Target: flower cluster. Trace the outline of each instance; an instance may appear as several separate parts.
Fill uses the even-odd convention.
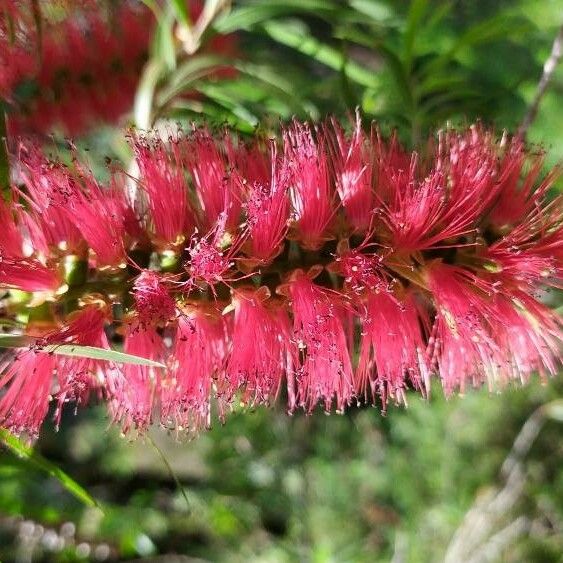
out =
[[[446,395],[485,383],[492,388],[513,380],[526,381],[532,373],[555,374],[560,362],[561,320],[542,302],[541,291],[560,286],[563,269],[563,200],[546,197],[556,173],[541,177],[542,155],[529,152],[519,138],[500,138],[476,125],[462,132],[444,131],[420,153],[405,151],[395,138],[385,142],[374,127],[366,134],[358,121],[349,135],[334,121],[315,127],[296,121],[285,128],[280,139],[244,141],[226,132],[216,137],[203,128],[162,138],[155,134],[131,135],[135,164],[122,171],[113,169],[108,185],[101,185],[78,159],[69,165],[43,157],[37,150],[21,147],[18,157],[19,184],[13,186],[10,203],[1,203],[0,286],[6,289],[1,305],[4,317],[25,321],[25,331],[41,344],[73,344],[108,348],[119,344],[126,353],[152,360],[154,365],[124,364],[52,354],[43,345],[16,349],[0,363],[0,423],[14,431],[36,435],[52,401],[57,420],[65,403],[83,405],[94,395],[107,402],[110,417],[125,430],[144,431],[153,421],[189,434],[209,425],[215,416],[222,420],[233,408],[271,403],[281,393],[289,409],[340,411],[355,403],[405,403],[407,390],[414,389],[428,397],[433,379],[440,379]]]

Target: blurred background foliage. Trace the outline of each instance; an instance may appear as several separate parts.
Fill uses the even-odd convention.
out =
[[[94,408],[63,420],[59,433],[47,428],[35,447],[32,461],[7,448],[0,450],[0,561],[101,561],[130,560],[166,561],[363,562],[504,561],[559,562],[563,554],[562,382],[536,380],[521,388],[511,388],[498,395],[482,390],[446,401],[437,387],[429,403],[413,395],[408,409],[392,408],[384,415],[375,409],[351,409],[345,416],[286,416],[281,408],[234,414],[227,423],[186,444],[156,428],[147,438],[129,442],[109,427],[102,411]],[[182,0],[144,1],[156,20],[152,43],[130,113],[119,125],[94,127],[76,141],[102,176],[105,161],[129,158],[121,127],[131,123],[143,128],[204,121],[216,126],[227,124],[243,133],[273,134],[279,122],[295,117],[318,119],[329,113],[345,119],[356,106],[367,119],[376,119],[385,133],[395,129],[409,147],[448,123],[465,124],[480,119],[500,130],[516,131],[532,102],[542,70],[563,17],[561,0],[272,0],[208,1],[195,19]],[[547,165],[552,165],[563,156],[563,65],[557,69],[527,137],[548,150]],[[103,507],[89,506],[71,494],[77,482]],[[43,141],[64,149],[64,135],[56,134]],[[53,477],[52,466],[70,475]]]

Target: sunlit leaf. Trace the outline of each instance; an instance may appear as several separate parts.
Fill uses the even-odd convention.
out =
[[[83,346],[71,344],[53,344],[42,346],[39,341],[31,337],[24,335],[20,335],[0,334],[0,348],[19,348],[32,346],[37,349],[45,352],[63,356],[78,357],[115,362],[120,363],[138,365],[143,365],[152,367],[165,368],[163,364],[144,358],[122,352],[89,346]]]

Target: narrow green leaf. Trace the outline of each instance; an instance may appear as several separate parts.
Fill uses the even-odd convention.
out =
[[[444,53],[432,59],[420,69],[419,75],[430,77],[434,75],[451,61],[461,52],[471,47],[483,44],[509,36],[513,37],[518,34],[523,33],[530,30],[530,23],[507,17],[504,13],[499,16],[490,18],[471,27]]]
[[[295,15],[296,12],[313,14],[317,17],[325,16],[329,19],[336,20],[338,14],[342,11],[340,6],[330,0],[270,0],[266,1],[262,0],[256,3],[242,6],[232,10],[231,12],[220,15],[215,21],[213,27],[219,34],[226,34],[241,30],[247,30],[257,25],[281,16]]]
[[[0,442],[12,453],[19,458],[24,460],[34,467],[45,472],[59,481],[66,490],[87,506],[101,508],[98,502],[80,485],[66,473],[57,466],[33,450],[33,448],[25,444],[15,436],[5,429],[0,428]]]
[[[174,18],[173,13],[170,11],[162,17],[159,20],[155,35],[155,56],[164,67],[171,71],[176,67],[176,48],[173,34]]]
[[[35,340],[27,336],[23,335],[0,334],[0,348],[11,348],[28,347],[34,344]]]
[[[375,0],[350,0],[350,6],[361,14],[368,17],[376,23],[386,22],[394,17],[395,13],[387,3]]]
[[[410,72],[414,55],[414,47],[417,33],[420,28],[421,22],[425,14],[428,4],[428,0],[412,0],[409,10],[406,27],[403,38],[403,56],[404,64],[408,72]]]
[[[299,111],[304,111],[314,117],[318,112],[315,106],[311,103],[300,98],[294,82],[286,78],[283,74],[278,72],[266,65],[259,65],[245,61],[236,61],[233,65],[238,71],[254,79],[259,82],[261,86],[265,88],[268,94],[282,99],[287,104]]]
[[[373,72],[355,63],[351,62],[346,63],[343,54],[336,49],[319,41],[315,38],[309,35],[305,35],[300,27],[291,22],[277,22],[271,21],[264,24],[262,28],[270,37],[280,43],[293,48],[306,55],[313,58],[331,68],[337,71],[345,71],[349,79],[364,86],[374,87],[377,83],[377,78]]]
[[[113,350],[88,346],[84,346],[69,344],[57,344],[42,346],[38,344],[38,340],[25,335],[0,334],[0,348],[17,348],[34,346],[42,351],[53,354],[74,357],[79,357],[99,360],[110,361],[117,363],[140,365],[161,368],[166,367],[162,364],[145,358]]]
[[[162,107],[168,103],[174,98],[180,94],[185,93],[195,81],[216,71],[218,68],[228,66],[231,60],[215,55],[196,55],[191,57],[179,66],[170,76],[167,82],[160,91],[158,97],[158,107]]]
[[[78,357],[115,362],[120,363],[136,365],[142,365],[151,367],[164,368],[165,366],[161,363],[137,356],[117,351],[88,346],[61,344],[63,345],[50,345],[43,348],[46,352],[55,354],[73,357]]]

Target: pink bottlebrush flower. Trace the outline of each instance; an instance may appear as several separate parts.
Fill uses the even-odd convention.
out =
[[[348,348],[348,338],[345,330],[344,309],[338,298],[316,284],[303,271],[297,271],[288,285],[288,289],[292,307],[294,332],[301,363],[297,368],[297,403],[308,411],[312,411],[320,400],[324,405],[326,411],[330,411],[334,400],[337,410],[342,411],[351,401],[354,394],[353,371]]]
[[[145,270],[134,280],[132,291],[138,323],[143,327],[165,323],[174,317],[176,313],[176,304],[167,287],[168,279],[155,271]]]
[[[513,280],[518,280],[533,288],[541,279],[545,285],[560,287],[560,279],[563,273],[563,219],[560,209],[563,198],[559,197],[543,207],[537,206],[526,216],[524,222],[515,226],[505,235],[482,251],[481,256],[492,263],[492,269],[499,268],[503,274],[498,281],[507,282],[508,275]]]
[[[359,395],[367,396],[369,391],[374,396],[380,396],[384,407],[389,397],[393,397],[398,402],[406,402],[405,391],[410,386],[419,389],[426,395],[429,391],[429,371],[425,361],[425,347],[424,335],[421,329],[421,314],[414,301],[413,295],[407,293],[402,298],[389,291],[379,291],[368,296],[362,325],[362,332],[357,373],[357,387]]]
[[[555,172],[540,178],[539,161],[518,140],[499,139],[478,126],[462,132],[447,131],[417,153],[404,150],[395,137],[386,142],[373,126],[370,137],[359,130],[359,120],[350,139],[335,122],[317,129],[294,122],[277,141],[245,144],[224,132],[217,140],[206,130],[197,130],[170,141],[136,139],[140,178],[135,214],[126,201],[126,171],[111,170],[108,186],[101,185],[77,160],[69,168],[22,147],[11,199],[0,207],[6,235],[0,246],[0,286],[31,291],[25,305],[9,289],[2,294],[2,309],[12,320],[22,313],[29,314],[28,332],[45,322],[62,327],[43,337],[45,344],[78,344],[109,349],[110,336],[124,336],[125,351],[167,364],[166,370],[61,356],[49,363],[41,350],[21,350],[0,365],[0,423],[35,436],[52,396],[58,404],[57,419],[64,403],[86,404],[91,394],[108,403],[111,417],[125,429],[144,432],[153,420],[189,434],[210,425],[214,404],[221,420],[235,407],[270,404],[286,386],[288,409],[312,412],[318,405],[341,412],[354,402],[406,403],[408,391],[417,390],[427,397],[433,378],[440,379],[446,395],[486,383],[491,389],[515,380],[527,381],[535,371],[545,378],[561,368],[562,319],[541,302],[545,287],[563,287],[563,198],[546,198]],[[75,265],[80,265],[69,292],[58,291]],[[29,378],[29,369],[39,369],[40,378]],[[164,261],[171,250],[175,260]]]
[[[523,383],[527,382],[532,373],[537,372],[543,377],[547,374],[556,375],[559,367],[562,322],[560,318],[547,308],[523,292],[517,292],[514,300],[510,301],[503,296],[499,295],[495,304],[499,317],[499,322],[495,327],[496,339],[505,358],[498,375],[502,381],[519,380]]]
[[[112,417],[115,421],[121,422],[123,434],[133,429],[140,433],[146,432],[152,421],[154,409],[160,394],[161,370],[152,366],[125,364],[122,369],[123,377],[116,380],[116,386],[110,406]],[[124,352],[137,356],[159,362],[163,362],[166,357],[166,351],[162,337],[157,333],[155,329],[146,325],[142,326],[134,322],[127,326],[124,343]]]
[[[14,361],[10,364],[0,364],[0,389],[7,387],[6,391],[0,400],[0,424],[19,434],[24,432],[35,438],[48,410],[51,398],[55,397],[58,402],[58,408],[55,417],[57,424],[60,419],[62,404],[68,401],[75,401],[78,405],[86,402],[90,391],[95,388],[106,390],[108,382],[115,369],[103,362],[82,358],[76,358],[54,355],[50,350],[32,349],[18,349]],[[89,307],[79,313],[67,326],[47,333],[39,339],[40,346],[55,346],[59,344],[74,344],[109,347],[103,331],[105,316],[101,310],[96,307]]]
[[[27,147],[21,146],[19,150],[20,168],[18,172],[21,180],[25,184],[26,193],[24,198],[29,207],[29,212],[19,214],[26,227],[34,247],[45,254],[49,253],[51,247],[65,250],[72,254],[83,254],[85,247],[85,242],[79,227],[73,221],[66,211],[67,204],[73,192],[68,188],[68,170],[59,163],[50,162],[41,154],[37,146]]]
[[[211,401],[214,382],[225,361],[226,351],[226,325],[218,312],[191,307],[178,320],[169,373],[162,381],[161,401],[162,405],[161,417],[164,425],[171,424],[178,429],[190,432],[209,427],[211,423]],[[226,402],[219,396],[220,408]]]
[[[496,181],[497,169],[497,161],[490,134],[485,134],[480,128],[473,126],[464,134],[446,134],[439,147],[436,167],[443,175],[447,182],[445,195],[446,203],[446,208],[442,214],[442,221],[445,226],[449,226],[450,230],[456,229],[461,234],[474,229],[490,207],[497,200],[500,187]],[[446,150],[446,156],[441,152]],[[460,236],[456,234],[449,236]]]
[[[330,270],[342,276],[347,287],[355,293],[359,294],[366,290],[374,292],[378,292],[386,287],[385,272],[383,268],[383,256],[373,253],[366,252],[365,248],[350,249],[349,244],[347,243],[338,248],[338,252],[335,258],[335,263],[329,266]]]
[[[290,192],[297,233],[305,249],[317,250],[324,242],[332,237],[329,230],[336,213],[335,204],[335,191],[330,181],[328,158],[325,145],[321,140],[317,145],[309,126],[294,122],[292,126],[284,131],[285,164],[292,175],[291,179],[292,185]]]
[[[172,139],[166,144],[160,139],[145,139],[137,137],[134,142],[136,162],[140,172],[140,182],[147,199],[147,216],[150,223],[150,229],[156,238],[157,244],[167,246],[180,244],[186,237],[192,234],[196,224],[195,218],[190,206],[188,198],[188,188],[185,168],[180,154],[179,139]]]
[[[374,194],[372,190],[372,163],[367,161],[365,151],[366,140],[361,125],[360,116],[357,112],[355,126],[351,138],[347,139],[343,130],[336,120],[332,120],[336,145],[333,150],[335,154],[335,174],[336,188],[348,220],[356,232],[365,232],[371,224],[374,204]],[[331,135],[326,134],[327,140],[332,139]]]
[[[239,188],[234,176],[230,173],[226,155],[222,154],[214,138],[207,129],[195,130],[193,136],[185,147],[187,153],[188,164],[197,196],[202,212],[202,225],[205,230],[211,229],[224,217],[226,229],[230,229],[237,225],[240,217],[241,203]]]
[[[456,242],[462,237],[475,236],[477,232],[479,214],[485,209],[490,198],[491,177],[480,170],[477,174],[478,181],[474,178],[453,180],[452,171],[445,175],[442,166],[432,171],[424,178],[418,180],[418,157],[414,156],[408,171],[400,170],[388,180],[394,194],[388,205],[384,206],[384,222],[390,230],[389,243],[395,250],[412,252],[438,246],[463,245],[465,242]],[[457,159],[455,168],[464,168]]]
[[[256,181],[250,186],[245,208],[248,219],[249,237],[250,248],[249,253],[253,258],[266,263],[272,260],[280,251],[288,229],[289,214],[290,208],[288,193],[289,177],[287,169],[278,163],[275,145],[272,145],[271,161],[272,165],[271,179],[267,185]]]
[[[242,390],[242,403],[246,405],[267,404],[276,397],[281,385],[282,377],[292,368],[286,364],[290,358],[290,335],[279,313],[268,307],[266,301],[270,295],[268,288],[263,287],[258,290],[242,288],[234,292],[232,302],[234,313],[233,327],[231,338],[232,346],[225,372],[227,391],[227,396],[233,396],[237,390]]]

